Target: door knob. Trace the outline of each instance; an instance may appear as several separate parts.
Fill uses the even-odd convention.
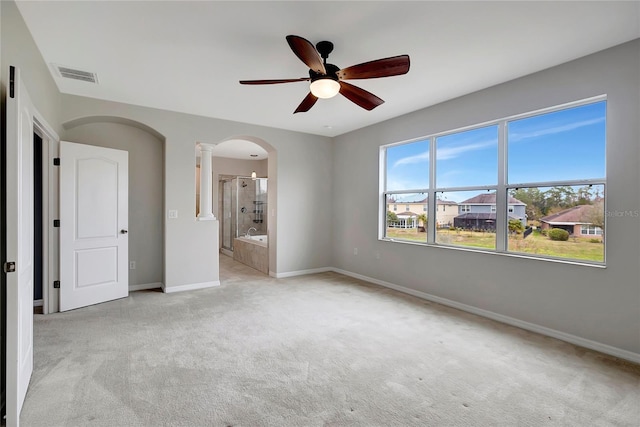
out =
[[[123,229],[119,232],[122,234],[127,234],[128,232],[128,230],[124,229]]]

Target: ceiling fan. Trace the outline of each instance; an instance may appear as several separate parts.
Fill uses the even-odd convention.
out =
[[[307,39],[294,35],[287,35],[286,39],[291,49],[298,58],[309,67],[309,76],[295,79],[251,80],[241,80],[239,84],[252,85],[257,85],[287,83],[305,81],[310,81],[310,92],[293,113],[306,112],[317,102],[318,98],[330,98],[340,93],[352,102],[369,111],[384,103],[382,99],[367,91],[344,81],[352,79],[367,79],[385,77],[405,74],[409,71],[410,60],[408,55],[402,55],[371,61],[341,69],[335,65],[326,62],[329,55],[333,49],[333,43],[326,41],[318,42],[315,47]]]

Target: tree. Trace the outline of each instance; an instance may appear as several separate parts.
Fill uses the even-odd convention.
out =
[[[387,214],[387,222],[398,221],[398,217],[397,216],[394,212],[390,211],[388,211]]]
[[[520,188],[511,190],[510,195],[516,199],[526,204],[526,208],[525,209],[528,220],[538,220],[547,214],[546,200],[543,193],[537,188],[533,187],[524,189]]]
[[[508,226],[509,232],[519,234],[523,232],[525,228],[524,227],[521,221],[517,219],[510,219],[508,223]]]
[[[549,209],[556,207],[564,208],[568,208],[576,205],[578,199],[575,192],[572,187],[568,186],[561,186],[559,187],[553,187],[544,192],[544,195]]]
[[[427,215],[426,213],[423,213],[417,216],[417,220],[419,221],[422,226],[422,227],[426,227],[427,225],[428,220]]]
[[[605,219],[604,200],[598,197],[586,214],[585,221],[589,223],[594,226],[598,227],[602,229],[602,237],[604,238],[605,223]]]

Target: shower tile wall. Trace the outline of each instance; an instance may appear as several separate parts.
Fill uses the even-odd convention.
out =
[[[252,232],[253,235],[262,235],[267,234],[266,195],[266,179],[259,179],[253,180],[250,178],[237,178],[237,185],[238,192],[237,201],[237,207],[238,211],[237,222],[238,235],[244,235],[252,227],[257,230]]]

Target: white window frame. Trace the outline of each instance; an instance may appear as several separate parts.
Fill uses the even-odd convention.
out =
[[[606,158],[605,162],[605,176],[599,179],[584,179],[560,181],[546,181],[526,183],[509,183],[507,177],[508,168],[507,159],[507,123],[514,121],[600,102],[608,100],[606,94],[589,98],[498,119],[427,136],[380,146],[380,187],[379,191],[381,204],[385,215],[380,217],[378,239],[385,241],[393,241],[438,247],[452,247],[448,245],[436,243],[436,221],[428,221],[426,242],[419,242],[393,239],[385,237],[386,213],[385,201],[388,195],[394,195],[406,193],[426,193],[429,200],[437,200],[437,194],[449,191],[496,191],[496,249],[486,249],[455,245],[455,249],[487,253],[495,253],[523,258],[540,259],[572,264],[606,266],[606,243],[605,245],[604,260],[600,262],[509,251],[507,245],[508,234],[507,230],[508,214],[515,210],[514,206],[508,204],[508,194],[511,189],[534,187],[602,185],[606,192]],[[448,188],[437,188],[435,180],[436,176],[436,138],[444,136],[496,125],[498,126],[498,180],[496,185]],[[429,151],[430,155],[429,164],[429,188],[387,191],[386,163],[386,148],[399,145],[429,141]],[[428,217],[436,218],[437,202],[428,207]],[[470,205],[459,205],[461,213],[470,212]],[[605,153],[607,143],[605,134]]]
[[[581,224],[581,235],[592,236],[601,236],[602,234],[602,230],[600,227],[590,224]]]

